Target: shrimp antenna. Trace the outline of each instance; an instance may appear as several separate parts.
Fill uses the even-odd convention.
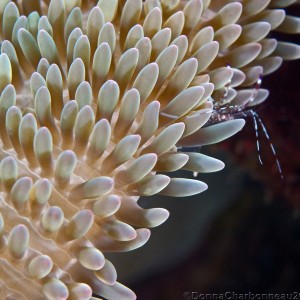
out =
[[[251,109],[251,113],[253,117],[254,125],[256,134],[257,144],[258,157],[261,164],[263,164],[262,161],[260,153],[259,141],[258,136],[258,128],[256,119],[257,121],[258,119],[259,124],[261,127],[264,133],[264,134],[268,141],[270,147],[275,158],[276,163],[278,171],[280,175],[281,179],[284,179],[283,173],[275,148],[272,142],[271,141],[269,134],[263,122],[257,113],[252,110]]]

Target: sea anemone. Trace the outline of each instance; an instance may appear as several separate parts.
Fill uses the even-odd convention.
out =
[[[265,38],[271,29],[278,27],[288,32],[299,31],[299,19],[285,16],[284,10],[271,8],[296,1],[221,1],[195,0],[187,1],[151,0],[105,1],[35,0],[5,1],[0,2],[1,42],[0,71],[1,197],[0,201],[1,299],[90,299],[92,292],[108,299],[136,299],[135,293],[116,281],[117,277],[113,264],[104,257],[103,252],[117,252],[133,250],[146,243],[150,235],[149,228],[161,225],[168,217],[168,211],[162,208],[142,209],[137,202],[140,196],[160,194],[181,197],[197,194],[205,190],[206,184],[198,180],[169,177],[166,173],[181,169],[197,172],[213,172],[222,169],[224,165],[221,161],[198,153],[185,152],[181,147],[193,147],[216,143],[233,135],[243,127],[244,119],[236,119],[205,127],[217,103],[237,105],[243,107],[256,105],[266,99],[268,92],[261,88],[253,98],[253,85],[261,75],[268,74],[278,68],[283,59],[299,58],[299,47]]]

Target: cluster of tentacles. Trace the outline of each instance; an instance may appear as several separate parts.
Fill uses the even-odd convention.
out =
[[[169,177],[166,173],[182,169],[197,172],[213,172],[222,169],[224,165],[221,161],[201,154],[178,151],[178,147],[208,145],[228,138],[243,127],[245,120],[237,119],[205,127],[218,101],[244,106],[253,95],[253,85],[260,77],[276,70],[284,59],[296,59],[299,55],[299,47],[267,38],[269,31],[276,28],[291,33],[299,31],[299,20],[294,17],[286,17],[283,9],[274,9],[297,1],[264,0],[224,1],[194,0],[189,1],[151,0],[102,0],[98,1],[70,0],[22,0],[18,1],[2,0],[0,4],[1,44],[0,67],[0,132],[1,136],[0,163],[1,194],[0,203],[0,299],[89,299],[93,292],[109,299],[136,299],[135,293],[116,281],[117,275],[113,264],[104,257],[103,252],[128,251],[140,247],[150,238],[149,228],[160,225],[168,218],[168,211],[162,208],[142,209],[137,202],[140,196],[159,194],[181,197],[199,193],[207,188],[206,184],[197,180]],[[268,92],[261,88],[248,105],[254,106],[266,99]]]

